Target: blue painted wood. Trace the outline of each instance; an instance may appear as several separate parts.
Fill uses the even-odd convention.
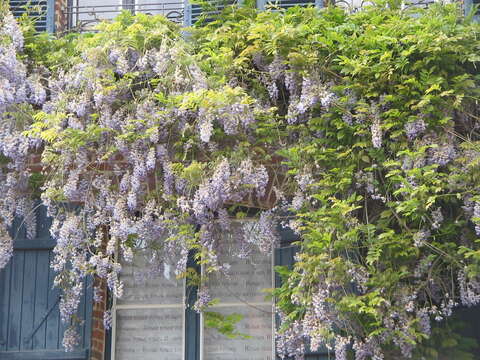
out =
[[[104,359],[102,360],[112,360],[112,336],[113,330],[114,329],[110,328],[106,330],[105,339],[105,348]],[[110,310],[113,306],[113,299],[107,287],[106,302],[106,308]]]
[[[188,0],[184,0],[184,26],[188,27],[192,25],[193,25],[192,20],[192,6]]]
[[[48,217],[47,212],[47,208],[38,203],[35,204],[36,208],[35,212],[36,212],[38,218],[36,230],[37,232],[37,236],[36,241],[40,239],[51,239],[50,229],[52,224],[52,218]]]
[[[30,6],[28,11],[30,15],[36,17],[36,27],[37,31],[49,31],[49,26],[51,27],[54,22],[54,0],[10,0],[9,2],[11,10],[15,17],[20,17],[26,10],[26,5]],[[36,11],[38,7],[41,11]]]
[[[189,8],[189,25],[192,26],[200,19],[203,14],[203,10],[201,6],[197,4],[191,4]]]
[[[263,11],[265,10],[265,6],[267,2],[266,0],[256,0],[256,3],[257,9],[261,10],[259,11]]]
[[[84,349],[90,349],[90,333],[92,317],[92,306],[88,306],[93,302],[93,290],[91,278],[85,278],[83,282],[85,295],[81,299],[79,306],[79,317],[86,320],[80,325],[78,327],[79,334],[81,335],[81,342],[80,347]]]
[[[48,317],[45,321],[46,325],[46,349],[57,349],[61,346],[60,331],[60,318],[59,311],[53,311]],[[59,289],[53,287],[53,284],[55,275],[53,271],[49,267],[48,272],[48,287],[49,291],[47,295],[47,308],[49,308],[58,301],[60,294]],[[51,250],[49,253],[49,262],[51,263],[53,257],[53,253]]]
[[[221,10],[230,5],[235,4],[241,4],[242,0],[208,0],[212,7],[212,9],[208,9],[208,12],[205,12],[205,9],[201,6],[197,4],[190,4],[189,9],[189,18],[187,22],[189,26],[193,25],[201,20],[200,24],[201,23],[206,23],[210,22],[214,19],[213,15],[218,14]]]
[[[56,351],[36,351],[14,352],[4,354],[0,354],[0,359],[5,360],[84,360],[88,358],[88,351],[85,350],[66,353],[65,351],[60,350]]]
[[[23,219],[19,217],[15,218],[11,228],[10,227],[9,232],[15,243],[20,240],[27,241],[26,230]]]
[[[88,356],[91,348],[91,333],[92,327],[93,305],[93,279],[89,277],[86,279],[85,286],[86,287],[84,296],[85,302],[85,310],[83,319],[85,319],[84,323],[83,342],[83,348],[86,349]]]
[[[33,239],[35,240],[28,239],[16,240],[14,244],[14,248],[17,250],[47,250],[51,249],[55,246],[55,242],[53,239],[49,238],[42,238],[38,239]]]
[[[53,33],[55,32],[55,0],[48,0],[47,5],[46,24],[46,31]]]
[[[468,16],[473,10],[475,6],[480,6],[480,0],[464,0],[464,7],[465,15]],[[478,8],[473,15],[474,20],[478,22],[479,20],[480,22],[480,11]]]
[[[106,332],[105,341],[105,347],[104,360],[112,360],[112,329],[108,329]]]
[[[9,323],[7,335],[7,351],[20,351],[21,328],[22,304],[21,300],[23,297],[22,290],[23,292],[23,279],[25,252],[14,252],[12,260],[12,278],[10,286],[10,305],[8,311],[9,319]]]
[[[36,272],[36,258],[37,252],[32,250],[24,251],[24,262],[23,285],[21,304],[22,308],[22,312],[20,334],[20,350],[32,350],[32,338],[30,335],[35,326],[34,321],[35,298],[36,286],[35,278]]]
[[[11,275],[11,271],[12,263],[10,262],[3,271],[0,271],[0,284],[3,284],[4,291],[0,292],[0,310],[3,309],[8,310],[10,305],[10,293]],[[6,351],[7,347],[7,340],[9,324],[9,320],[8,311],[0,311],[0,351]]]
[[[79,306],[79,314],[82,319],[85,319],[86,305],[85,297],[82,297]],[[82,324],[79,328],[79,333],[81,337],[81,345],[80,343],[81,348],[85,348],[85,324]],[[84,286],[84,290],[86,287],[86,280],[85,278],[83,282]]]
[[[38,270],[35,276],[36,287],[35,292],[35,299],[34,316],[33,314],[35,324],[39,324],[44,315],[47,311],[47,301],[49,289],[48,276]],[[46,345],[46,324],[44,321],[40,326],[40,327],[33,336],[32,343],[32,349],[44,349]],[[42,251],[37,251],[37,270],[42,269],[49,269],[49,250],[44,250]]]
[[[63,332],[67,326],[60,321],[58,302],[60,293],[59,289],[53,289],[54,272],[50,267],[53,256],[54,241],[48,237],[51,220],[47,218],[45,208],[38,208],[36,212],[38,237],[34,239],[27,239],[22,220],[17,218],[11,232],[16,236],[14,242],[14,255],[8,266],[0,272],[0,359],[40,359],[44,360],[53,359],[87,359],[89,354],[92,320],[93,291],[90,280],[84,280],[85,292],[80,305],[78,316],[85,320],[78,330],[82,338],[78,351],[72,354],[65,352],[62,346]]]
[[[186,286],[186,302],[185,319],[186,323],[185,330],[185,360],[200,360],[200,315],[192,308],[196,300],[198,290],[196,286]],[[199,265],[197,265],[193,257],[193,253],[190,253],[187,263],[187,268],[193,268],[198,274],[201,271]]]

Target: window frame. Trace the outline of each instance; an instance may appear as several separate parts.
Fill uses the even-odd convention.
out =
[[[271,360],[276,359],[275,335],[276,323],[276,316],[273,310],[275,304],[274,303],[273,298],[271,301],[255,302],[222,302],[219,304],[212,306],[210,309],[214,310],[220,308],[225,308],[229,307],[236,308],[248,308],[249,305],[261,307],[265,307],[269,306],[272,310],[271,321],[271,346],[272,344]],[[205,343],[204,319],[204,315],[202,312],[200,315],[200,333],[198,334],[200,338],[200,357],[197,359],[189,359],[187,358],[183,360],[209,360],[205,358],[206,354],[205,353],[204,343]],[[276,282],[275,270],[274,269],[276,262],[275,254],[276,252],[274,248],[269,256],[270,260],[270,271],[271,277],[270,284],[272,288],[275,288]],[[202,266],[202,277],[203,275],[204,269]]]
[[[183,333],[182,338],[182,360],[205,360],[204,338],[204,318],[203,314],[198,314],[192,307],[196,300],[198,290],[197,286],[188,286],[186,280],[183,278],[183,304],[174,305],[138,304],[117,304],[117,300],[114,296],[111,308],[112,322],[110,334],[111,338],[109,342],[110,346],[109,352],[111,356],[111,359],[115,359],[116,352],[117,318],[117,312],[123,310],[175,308],[180,307],[184,307],[182,322]],[[275,342],[276,316],[274,310],[274,299],[270,301],[258,302],[252,302],[251,305],[258,306],[268,306],[272,308],[271,325],[271,345],[272,347],[271,360],[277,359]],[[270,285],[274,289],[278,280],[274,269],[277,264],[276,254],[277,248],[273,248],[271,254],[267,255],[270,259],[270,272],[271,276]],[[194,268],[197,273],[203,274],[203,268],[196,264],[194,257],[194,253],[190,252],[188,257],[187,268]],[[228,302],[228,303],[217,305],[213,307],[223,308],[233,306],[247,306],[249,305],[241,302],[236,303]],[[118,248],[115,255],[118,261]],[[194,327],[193,335],[191,334]]]

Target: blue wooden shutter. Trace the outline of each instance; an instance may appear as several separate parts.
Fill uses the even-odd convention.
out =
[[[468,15],[472,10],[474,6],[480,6],[480,0],[465,0],[464,3],[465,16],[466,15]],[[474,18],[477,22],[480,21],[480,8],[475,12],[474,17]]]
[[[291,244],[299,239],[291,230],[287,229],[281,229],[280,232],[281,239],[280,248],[275,249],[275,266],[286,266],[292,268],[294,264],[295,253],[296,254],[300,248]],[[327,347],[314,351],[307,351],[305,355],[305,360],[330,360],[334,359],[333,354],[328,352]],[[277,287],[281,286],[281,278],[275,273],[275,286]]]
[[[197,298],[197,294],[198,290],[196,286],[191,285],[187,285],[185,289],[186,293],[185,324],[185,360],[200,360],[200,337],[201,327],[200,314],[198,313],[192,308]],[[187,268],[193,268],[199,275],[201,271],[200,267],[196,262],[194,258],[194,253],[190,252],[187,263]]]
[[[26,12],[26,6],[34,7],[38,7],[40,10],[40,12],[32,12],[31,15],[39,18],[38,19],[36,25],[36,29],[41,32],[42,31],[54,32],[54,24],[55,0],[10,0],[9,2],[11,10],[15,17],[19,17]]]
[[[92,288],[86,279],[84,283],[85,291],[79,307],[78,316],[85,320],[82,326],[78,328],[81,339],[79,346],[74,352],[66,353],[62,346],[63,333],[67,326],[61,322],[58,305],[60,293],[58,289],[53,289],[54,272],[50,267],[50,263],[53,257],[53,248],[55,244],[48,233],[52,221],[47,217],[45,208],[39,207],[36,212],[37,222],[37,237],[33,239],[26,239],[26,231],[22,220],[17,218],[11,231],[14,238],[14,255],[7,267],[0,271],[0,359],[5,360],[49,360],[53,359],[74,360],[85,360],[89,357],[92,310]]]

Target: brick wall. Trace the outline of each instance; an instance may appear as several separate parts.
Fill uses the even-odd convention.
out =
[[[67,0],[55,0],[55,26],[56,32],[62,32],[66,30],[67,28],[68,22],[67,13]]]
[[[105,280],[100,278],[96,277],[94,281],[94,286],[98,287],[102,290],[100,292],[102,300],[93,304],[92,327],[91,352],[90,360],[104,360],[105,352],[106,333],[105,329],[103,325],[103,315],[106,308],[107,300],[107,295],[106,284]]]

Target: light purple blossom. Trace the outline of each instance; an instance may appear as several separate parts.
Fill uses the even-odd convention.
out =
[[[474,206],[473,209],[473,217],[477,219],[475,221],[474,219],[475,227],[475,231],[476,235],[480,236],[480,202],[478,201],[476,201]]]
[[[70,326],[65,332],[63,336],[62,344],[66,351],[73,351],[80,343],[80,338],[78,333],[74,326]]]
[[[211,217],[213,212],[220,208],[230,196],[231,187],[230,184],[230,177],[231,175],[230,166],[227,159],[223,159],[217,166],[211,178],[201,184],[195,194],[193,202],[193,210],[197,219],[201,224],[205,223],[207,219]]]
[[[375,118],[374,121],[371,126],[371,130],[372,142],[374,148],[380,149],[382,146],[382,131],[379,118]]]
[[[35,105],[40,106],[44,104],[47,98],[46,90],[45,89],[41,83],[38,77],[30,77],[27,82],[29,91],[29,99],[28,97],[29,102]]]
[[[426,229],[423,229],[414,234],[413,238],[414,242],[414,244],[416,247],[420,247],[424,245],[427,240],[430,236],[430,231]]]
[[[351,342],[351,338],[347,337],[337,336],[335,339],[335,360],[347,360],[347,351],[349,346]]]
[[[480,303],[480,281],[475,278],[471,279],[467,279],[467,276],[464,270],[459,271],[457,276],[460,295],[460,298],[462,305],[470,307],[474,306]]]
[[[429,160],[428,158],[430,164],[437,164],[440,166],[445,166],[457,157],[457,151],[454,145],[449,143],[441,143],[436,146],[428,150],[429,156]]]
[[[300,321],[294,321],[284,332],[276,334],[276,348],[278,356],[282,359],[291,358],[295,360],[303,360],[305,355],[306,345],[306,339],[304,335],[303,327]],[[284,315],[280,313],[279,315],[281,323],[283,321]]]
[[[129,62],[125,55],[123,54],[119,54],[121,55],[117,58],[116,65],[116,70],[115,70],[117,74],[122,75],[122,76],[126,74],[130,71],[130,67]]]
[[[115,48],[113,49],[111,49],[109,54],[108,57],[109,61],[114,65],[116,64],[121,55],[121,51],[119,49]]]
[[[261,213],[258,221],[246,221],[243,226],[244,238],[246,242],[256,245],[262,252],[266,253],[270,253],[274,247],[278,242],[278,236],[276,228],[277,224],[273,215],[272,211],[265,211]]]
[[[2,225],[4,224],[0,224],[0,269],[4,268],[8,263],[13,254],[13,242],[11,237],[8,233],[7,229]]]
[[[213,133],[213,126],[214,116],[208,111],[202,108],[199,112],[198,117],[199,115],[199,128],[200,138],[203,142],[208,143]]]
[[[111,328],[113,319],[112,314],[110,310],[106,310],[104,313],[103,320],[103,325],[106,330],[108,330]]]
[[[277,80],[281,80],[284,75],[284,73],[286,69],[285,61],[281,56],[277,55],[276,54],[273,60],[268,67],[268,71],[272,78],[272,79]]]
[[[411,142],[413,140],[423,133],[426,129],[426,125],[423,119],[420,118],[412,122],[409,122],[405,124],[405,129],[407,137]]]
[[[428,313],[428,309],[424,308],[423,308],[418,311],[417,312],[417,317],[419,321],[420,330],[427,336],[430,336],[431,332],[431,324],[430,317]]]
[[[444,218],[440,207],[439,207],[433,211],[431,215],[432,215],[432,228],[435,229],[439,229],[444,220]]]
[[[203,311],[207,307],[208,307],[212,299],[206,287],[202,287],[199,291],[197,295],[197,299],[193,307],[194,310],[199,313]]]
[[[82,296],[83,292],[83,283],[78,283],[64,290],[63,294],[59,303],[59,306],[61,318],[64,323],[68,323],[69,321],[76,312]]]
[[[15,48],[18,51],[22,50],[24,45],[24,39],[23,34],[16,20],[11,12],[7,12],[6,14],[2,14],[3,16],[3,25],[0,30],[0,36],[4,35],[5,36],[10,37]]]

